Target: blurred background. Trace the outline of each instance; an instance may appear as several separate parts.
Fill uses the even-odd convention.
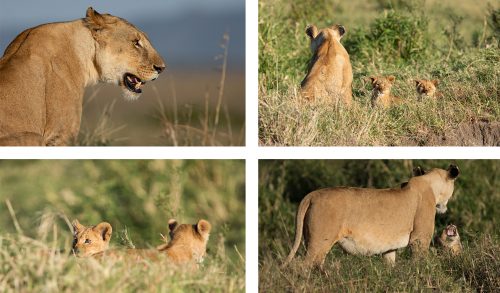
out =
[[[126,19],[148,35],[153,45],[166,61],[167,69],[157,81],[147,84],[139,100],[130,102],[121,98],[120,90],[117,86],[100,84],[86,90],[79,145],[244,145],[245,58],[245,0],[216,0],[150,1],[138,3],[130,0],[120,1],[74,1],[52,0],[42,1],[28,1],[4,2],[0,11],[0,55],[15,37],[24,30],[44,23],[74,20],[85,17],[86,8],[93,6],[99,13],[108,13]],[[222,70],[226,70],[224,79]]]
[[[243,160],[1,160],[0,165],[0,233],[12,233],[21,230],[23,235],[44,241],[47,237],[56,237],[50,227],[55,223],[58,227],[59,248],[71,246],[72,236],[68,222],[77,219],[85,226],[95,225],[103,221],[109,222],[114,227],[110,245],[117,247],[131,247],[144,248],[155,247],[163,242],[161,235],[168,235],[168,219],[175,218],[180,223],[194,224],[200,219],[206,219],[213,225],[208,246],[208,258],[226,256],[229,261],[236,262],[245,254],[245,205],[245,180]]]

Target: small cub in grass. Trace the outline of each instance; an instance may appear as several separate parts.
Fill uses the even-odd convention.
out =
[[[382,76],[371,76],[370,78],[372,86],[372,96],[371,103],[372,107],[380,106],[384,108],[390,107],[395,104],[399,104],[403,101],[400,98],[393,96],[390,92],[393,85],[395,81],[395,77],[392,75],[386,77]]]
[[[157,247],[157,250],[161,253],[165,253],[168,257],[168,259],[174,263],[179,264],[191,262],[200,263],[202,262],[206,254],[206,248],[211,228],[211,225],[208,221],[201,219],[194,225],[186,224],[178,224],[175,219],[171,219],[168,221],[170,241]]]
[[[441,235],[437,240],[438,244],[445,250],[450,252],[454,255],[456,255],[460,254],[462,250],[462,246],[459,235],[458,230],[456,226],[452,224],[450,224],[445,228],[441,234]]]
[[[427,97],[435,99],[438,97],[442,97],[441,93],[437,91],[437,86],[440,82],[436,79],[430,80],[420,79],[422,80],[415,80],[416,86],[416,90],[419,95],[419,100],[422,100],[422,98]]]
[[[352,103],[352,84],[353,76],[352,69],[348,53],[340,42],[346,31],[342,25],[335,25],[319,30],[313,25],[306,27],[306,33],[310,40],[310,47],[313,55],[309,63],[307,74],[301,84],[301,94],[303,98],[309,101],[336,102],[340,101],[348,106]]]
[[[87,227],[81,224],[80,224],[78,220],[74,220],[72,224],[74,233],[73,236],[73,242],[72,251],[76,256],[81,257],[86,257],[94,255],[102,252],[108,249],[110,240],[112,233],[112,228],[110,224],[106,222],[102,222],[97,225]]]

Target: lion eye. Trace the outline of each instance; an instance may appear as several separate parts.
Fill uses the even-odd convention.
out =
[[[134,46],[138,48],[142,48],[143,46],[141,40],[137,39],[133,41]]]
[[[90,239],[86,239],[84,243],[86,244],[90,244],[91,242],[91,240]]]

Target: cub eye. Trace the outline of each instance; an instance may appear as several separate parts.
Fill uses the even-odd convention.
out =
[[[137,39],[133,41],[134,46],[138,48],[142,48],[143,47],[142,44],[141,40]]]
[[[86,244],[90,244],[91,242],[91,240],[90,239],[86,239],[84,243]]]

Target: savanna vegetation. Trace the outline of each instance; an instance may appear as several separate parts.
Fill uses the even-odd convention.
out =
[[[420,145],[500,145],[500,99],[499,95],[500,31],[500,8],[496,2],[479,1],[427,0],[388,0],[366,1],[361,0],[343,1],[335,0],[305,1],[261,0],[259,4],[259,144],[269,146],[299,145],[304,146],[361,145],[367,146]],[[341,41],[349,53],[353,71],[353,98],[356,103],[349,108],[342,105],[324,104],[303,104],[299,95],[300,83],[306,73],[306,68],[311,55],[305,29],[308,24],[314,24],[320,28],[333,24],[343,24],[347,31]],[[393,75],[397,78],[391,93],[403,99],[403,104],[386,109],[372,108],[370,104],[371,85],[367,78],[373,75]],[[414,79],[439,79],[438,90],[444,95],[436,101],[429,99],[418,102]]]
[[[0,167],[0,292],[145,292],[218,291],[241,292],[245,290],[245,279],[244,162],[240,160],[107,160],[2,160]],[[94,225],[102,221],[108,221],[113,227],[111,247],[119,249],[132,248],[153,248],[164,242],[168,234],[167,220],[174,217],[181,223],[195,223],[200,219],[207,219],[212,225],[206,258],[198,272],[154,261],[126,262],[117,260],[101,261],[91,258],[76,259],[70,252],[72,243],[71,220],[78,219],[83,225]]]
[[[500,237],[499,222],[500,192],[500,162],[496,160],[459,160],[455,161],[435,160],[265,160],[259,162],[259,289],[263,292],[411,292],[433,290],[448,292],[495,292],[500,288]],[[413,259],[408,248],[397,251],[396,268],[387,267],[381,256],[366,257],[349,255],[336,244],[327,256],[323,273],[318,269],[306,269],[301,262],[305,249],[302,244],[293,262],[285,268],[281,267],[282,262],[288,254],[293,243],[295,231],[295,215],[300,201],[308,193],[319,188],[335,186],[349,186],[382,188],[398,186],[409,178],[414,167],[421,166],[425,169],[437,167],[446,169],[451,162],[457,164],[462,172],[455,182],[455,192],[448,205],[447,213],[436,216],[435,232],[440,234],[446,225],[452,223],[457,225],[464,250],[456,257],[432,246],[429,255],[420,259]]]

